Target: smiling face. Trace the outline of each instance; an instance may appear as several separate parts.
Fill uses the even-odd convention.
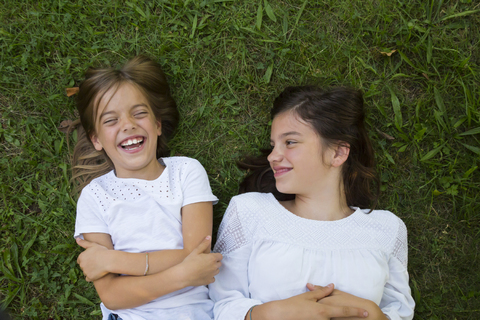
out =
[[[98,105],[95,124],[95,133],[91,138],[94,148],[99,151],[103,149],[114,164],[116,175],[120,178],[137,178],[151,180],[159,176],[163,168],[156,159],[157,137],[161,135],[161,122],[156,119],[146,97],[133,85],[129,83],[123,83],[117,88],[112,88],[104,94]]]
[[[278,191],[289,194],[305,195],[317,192],[326,187],[332,182],[332,178],[339,179],[332,174],[331,159],[335,158],[335,150],[332,148],[326,148],[322,142],[321,137],[314,131],[310,125],[300,119],[294,112],[287,111],[277,115],[272,122],[271,135],[271,144],[273,148],[268,160],[273,171]]]

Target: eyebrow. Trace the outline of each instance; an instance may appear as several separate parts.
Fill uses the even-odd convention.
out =
[[[100,119],[100,121],[103,117],[108,115],[111,114],[115,113],[115,111],[113,110],[109,111],[108,111],[101,114]],[[143,104],[137,104],[132,106],[131,109],[133,109],[144,106],[145,107],[147,107],[147,105],[142,103]]]
[[[279,138],[283,138],[291,135],[301,136],[301,133],[294,131],[290,131],[288,132],[282,133]],[[270,139],[271,142],[274,142],[272,141],[274,140]]]

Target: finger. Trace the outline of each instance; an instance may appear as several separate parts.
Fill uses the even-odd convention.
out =
[[[331,307],[328,313],[330,318],[338,317],[340,318],[357,317],[364,318],[368,317],[368,313],[365,309],[349,307],[345,306],[339,307],[334,306],[336,307]]]
[[[334,286],[333,284],[330,284],[325,287],[319,286],[315,286],[309,283],[308,283],[306,287],[313,291],[311,291],[306,293],[310,298],[318,300],[323,298],[329,295],[333,292]]]
[[[215,259],[215,261],[219,262],[223,259],[223,255],[219,253],[211,253],[211,254]]]
[[[76,238],[76,240],[77,244],[85,249],[89,248],[94,245],[93,244],[93,243],[86,240],[84,240],[80,238]]]
[[[325,288],[330,288],[334,289],[334,284],[332,283],[329,284],[325,287],[320,286],[311,284],[312,283],[307,283],[307,288],[311,291],[320,290],[318,289]]]
[[[193,251],[200,253],[204,251],[211,246],[211,236],[207,236],[192,252],[195,252]]]

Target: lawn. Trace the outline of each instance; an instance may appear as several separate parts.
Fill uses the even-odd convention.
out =
[[[181,124],[171,144],[172,153],[197,158],[207,169],[213,191],[221,200],[215,207],[215,229],[245,173],[236,168],[235,162],[243,155],[253,153],[269,144],[269,110],[276,95],[287,85],[318,84],[322,86],[347,85],[362,89],[365,94],[371,137],[374,141],[383,192],[378,207],[394,212],[406,223],[409,233],[409,268],[412,291],[417,304],[415,319],[480,319],[480,95],[480,4],[475,0],[364,0],[285,1],[263,0],[154,0],[150,1],[66,0],[1,0],[0,5],[0,192],[0,299],[13,317],[20,319],[100,319],[99,299],[91,283],[87,283],[75,262],[80,250],[73,238],[76,199],[70,181],[70,154],[65,135],[58,128],[63,120],[76,120],[74,97],[66,97],[65,89],[79,84],[87,66],[118,65],[137,54],[146,54],[158,60],[164,68],[181,112]]]

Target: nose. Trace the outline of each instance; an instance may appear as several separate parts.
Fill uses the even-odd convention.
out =
[[[279,162],[282,160],[283,156],[281,151],[279,147],[273,147],[272,152],[268,155],[267,160],[270,162],[268,163]]]
[[[122,129],[124,132],[130,130],[134,129],[136,128],[135,119],[131,117],[125,117],[123,121],[122,122]]]

